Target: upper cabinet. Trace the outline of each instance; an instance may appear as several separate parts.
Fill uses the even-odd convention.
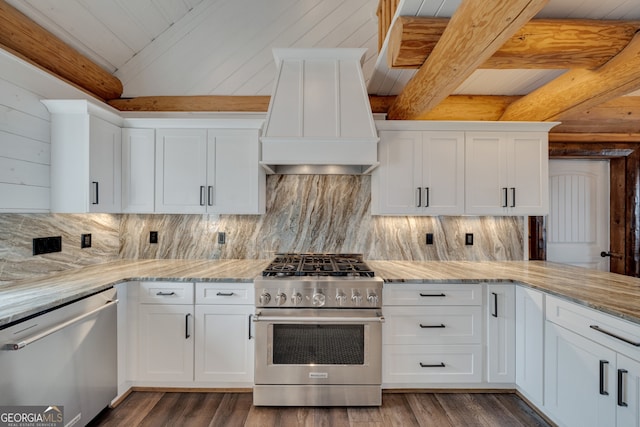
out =
[[[380,134],[379,151],[380,166],[372,173],[372,215],[545,215],[548,210],[548,130],[557,123],[485,122],[384,121],[383,121],[376,123]]]
[[[548,132],[467,132],[466,137],[466,157],[465,209],[468,214],[485,215],[546,215],[548,211]]]
[[[265,171],[259,166],[260,152],[258,129],[157,129],[156,134],[156,144],[155,148],[156,162],[155,211],[162,213],[215,213],[260,214],[265,212]]]
[[[150,129],[123,128],[122,133],[122,213],[153,213],[155,208],[155,129]]]
[[[63,213],[81,213],[92,212],[115,213],[121,212],[121,117],[105,108],[99,107],[85,100],[43,100],[51,114],[51,211]]]
[[[412,131],[380,131],[379,154],[380,165],[374,173],[372,179],[372,214],[393,215],[459,215],[464,213],[463,187],[464,183],[464,132]]]

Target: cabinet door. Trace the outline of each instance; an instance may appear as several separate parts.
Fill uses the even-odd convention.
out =
[[[520,286],[516,286],[516,330],[515,334],[516,356],[516,383],[520,390],[531,402],[542,408],[543,396],[544,330],[544,295],[540,292]]]
[[[194,332],[193,305],[140,304],[139,309],[139,325],[138,374],[140,380],[155,381],[193,381],[193,358]]]
[[[155,179],[155,129],[138,129],[124,128],[122,132],[122,212],[129,213],[154,213]]]
[[[208,134],[207,205],[207,211],[215,213],[254,214],[264,213],[265,207],[263,194],[265,190],[265,174],[263,168],[259,165],[260,151],[257,131],[247,130],[215,130],[209,129]]]
[[[616,353],[583,337],[547,321],[545,328],[545,377],[544,407],[553,420],[564,426],[598,427],[615,425],[616,407],[615,402]]]
[[[487,288],[487,346],[488,350],[487,371],[487,381],[495,383],[513,383],[515,379],[515,290],[513,285],[489,284]]]
[[[421,193],[422,169],[422,133],[418,131],[381,131],[378,151],[380,164],[373,172],[372,181],[372,214],[379,214],[400,215],[405,214],[416,214],[419,208]]]
[[[156,133],[156,190],[155,211],[161,213],[204,213],[206,204],[207,160],[207,131],[203,129],[158,129]]]
[[[418,213],[433,215],[460,215],[464,213],[464,132],[422,132],[422,181],[420,185],[422,193],[422,202]]]
[[[549,207],[548,173],[548,140],[547,133],[533,132],[518,132],[509,134],[510,143],[508,157],[508,166],[509,176],[507,182],[510,214],[519,215],[547,215]]]
[[[629,358],[618,353],[617,366],[618,369],[616,377],[617,384],[616,397],[617,406],[616,415],[617,427],[640,427],[640,362]]]
[[[211,381],[220,386],[234,386],[242,385],[249,386],[253,384],[254,341],[251,335],[251,315],[254,311],[254,307],[249,305],[226,306],[222,305],[196,305],[196,334],[195,381]]]
[[[119,213],[121,209],[121,128],[101,119],[90,116],[90,136],[89,140],[90,148],[89,185],[90,183],[89,212]],[[80,164],[75,166],[82,167]]]
[[[507,174],[507,162],[508,140],[505,133],[495,132],[468,132],[465,137],[465,210],[467,214],[488,215],[506,215],[508,203],[506,199],[508,195]]]

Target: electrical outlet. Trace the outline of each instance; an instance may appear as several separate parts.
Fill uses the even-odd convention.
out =
[[[158,232],[156,231],[150,231],[150,233],[149,240],[150,244],[157,244],[158,242]]]
[[[222,244],[221,245],[226,243],[226,233],[224,232],[218,232],[218,239],[217,237],[218,244]]]
[[[467,245],[469,246],[474,244],[474,240],[473,233],[466,233],[465,236],[465,245]]]
[[[426,233],[426,244],[429,245],[433,245],[433,233]]]
[[[62,236],[54,236],[56,237],[35,238],[32,240],[33,250],[33,255],[48,254],[46,253],[61,252],[62,250]]]
[[[88,234],[82,234],[81,237],[81,248],[91,248],[92,244],[92,237],[90,233]]]

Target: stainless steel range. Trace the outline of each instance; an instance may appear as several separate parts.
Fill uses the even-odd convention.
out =
[[[381,404],[381,362],[382,282],[367,265],[359,254],[279,254],[255,281],[256,310],[255,317],[255,372],[254,405],[292,406],[368,406]]]

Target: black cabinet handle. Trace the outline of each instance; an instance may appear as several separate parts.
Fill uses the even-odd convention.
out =
[[[99,204],[99,182],[95,181],[92,181],[93,186],[94,184],[95,190],[95,194],[94,201],[91,203],[95,205]]]
[[[213,186],[208,186],[207,196],[208,202],[207,201],[208,206],[212,206],[213,204]]]
[[[504,187],[502,188],[503,192],[503,203],[502,207],[508,207],[508,188],[506,187]]]
[[[437,325],[427,325],[419,324],[420,328],[444,328],[447,327],[443,324]]]
[[[444,366],[446,365],[442,362],[438,364],[424,364],[421,362],[419,363],[420,367],[425,368],[446,367]]]
[[[599,365],[599,391],[600,395],[609,395],[609,394],[606,390],[604,382],[605,382],[604,375],[605,365],[609,365],[609,362],[605,360],[600,360]]]
[[[492,316],[497,318],[498,316],[498,297],[497,293],[493,292],[492,291],[493,301],[493,307]]]
[[[198,203],[202,206],[205,206],[205,186],[200,186],[200,203]]]
[[[232,296],[236,294],[233,292],[226,292],[228,293],[222,292],[217,292],[216,296]]]
[[[513,186],[511,189],[512,193],[512,203],[510,207],[516,207],[516,190]]]
[[[425,202],[424,207],[429,207],[430,205],[430,189],[429,187],[425,187]]]
[[[189,312],[185,317],[185,339],[191,338],[190,337],[189,319],[191,315]]]
[[[617,388],[617,402],[618,406],[625,407],[629,406],[628,405],[624,400],[623,392],[625,388],[624,385],[625,375],[629,372],[626,370],[622,369],[618,369]]]
[[[160,291],[155,294],[158,296],[172,296],[176,294],[174,291],[168,292],[167,292]]]
[[[620,336],[616,334],[603,329],[596,325],[590,325],[590,328],[607,335],[622,341],[626,343],[636,347],[640,347],[640,342],[634,342],[626,338]]]
[[[428,294],[420,293],[419,295],[422,297],[445,297],[447,296],[443,293],[437,294]]]
[[[250,340],[253,338],[252,333],[252,320],[253,314],[249,314],[248,319],[248,339]]]
[[[421,189],[422,188],[418,187],[416,189],[416,198],[415,196],[416,207],[420,207],[422,203],[421,198]]]

